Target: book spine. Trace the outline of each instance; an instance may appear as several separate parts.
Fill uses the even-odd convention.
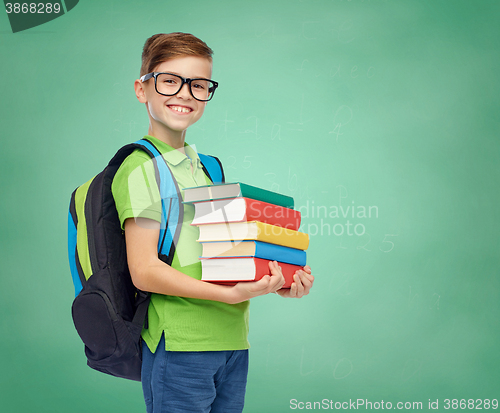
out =
[[[281,206],[292,209],[294,208],[294,199],[291,197],[248,185],[241,183],[239,183],[242,197],[249,198]]]

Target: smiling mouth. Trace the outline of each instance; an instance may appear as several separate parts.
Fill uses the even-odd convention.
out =
[[[192,109],[187,107],[181,106],[172,105],[168,105],[169,108],[174,111],[181,113],[188,113],[192,111]]]

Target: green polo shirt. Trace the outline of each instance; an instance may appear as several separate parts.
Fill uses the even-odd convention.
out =
[[[148,328],[143,330],[142,336],[151,352],[155,351],[164,332],[167,351],[215,351],[248,349],[249,345],[247,338],[249,326],[249,301],[233,305],[209,300],[204,300],[157,294],[152,294],[148,314]],[[112,191],[122,227],[127,218],[141,217],[161,221],[161,201],[152,161],[146,153],[138,149],[126,158],[116,174],[112,184]],[[203,171],[199,157],[193,148],[185,144],[186,155],[152,136],[144,136],[157,147],[167,162],[182,193],[182,188],[211,184],[210,180]],[[184,216],[179,239],[173,259],[172,267],[196,279],[201,279],[202,268],[199,259],[201,253],[201,245],[197,242],[199,231],[197,227],[190,225],[194,216],[194,205],[184,204]]]

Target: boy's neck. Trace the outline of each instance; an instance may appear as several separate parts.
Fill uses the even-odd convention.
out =
[[[183,153],[185,153],[184,147],[186,130],[175,133],[167,133],[163,131],[153,130],[151,124],[148,131],[148,135],[152,136],[158,139],[167,144],[173,148],[178,150]]]

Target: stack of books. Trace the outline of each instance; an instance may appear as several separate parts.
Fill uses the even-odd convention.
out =
[[[290,288],[294,273],[306,264],[306,252],[309,242],[309,236],[299,231],[301,217],[300,212],[293,209],[294,201],[291,197],[241,183],[225,183],[184,189],[184,202],[194,204],[195,214],[192,224],[199,227],[199,241],[203,248],[201,259],[202,267],[202,280],[206,281],[231,284],[236,282],[257,280],[270,273],[268,261],[277,261],[285,278],[284,288]]]

